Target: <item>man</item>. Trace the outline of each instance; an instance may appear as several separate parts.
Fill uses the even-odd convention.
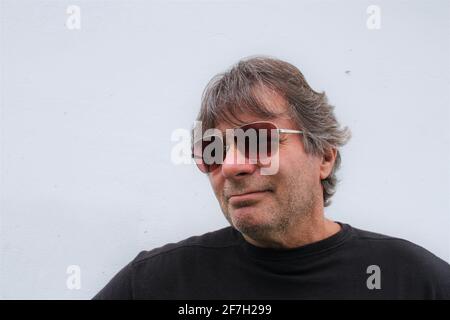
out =
[[[254,57],[241,61],[226,72],[212,79],[203,94],[201,109],[197,119],[202,124],[200,140],[194,139],[193,154],[198,167],[206,173],[230,227],[141,253],[115,276],[94,298],[99,299],[357,299],[450,299],[450,265],[424,249],[408,241],[353,228],[348,224],[331,221],[324,216],[324,207],[329,205],[337,184],[336,172],[341,162],[339,150],[350,138],[348,128],[341,128],[325,95],[314,91],[297,68],[287,62],[265,57]],[[237,132],[256,133],[257,152],[249,153],[250,143],[236,139]],[[266,175],[262,172],[275,161],[276,170]],[[220,147],[213,152],[207,154],[208,146],[217,142]],[[212,127],[216,130],[214,135],[202,135]],[[265,148],[267,158],[258,153]]]

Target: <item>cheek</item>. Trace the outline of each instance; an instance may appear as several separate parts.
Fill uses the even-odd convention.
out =
[[[280,160],[279,175],[287,178],[291,181],[294,180],[298,180],[303,183],[308,183],[316,180],[317,176],[320,180],[320,164],[316,157],[300,152],[292,152],[288,155],[287,152],[284,154],[280,154]]]
[[[220,201],[222,201],[223,186],[224,185],[223,182],[220,177],[213,174],[209,174],[209,176],[208,176],[210,184],[215,194],[217,199]]]
[[[297,174],[302,171],[305,166],[307,160],[305,155],[304,155],[299,152],[294,152],[286,150],[280,150],[279,159],[279,168],[280,173],[287,174]]]

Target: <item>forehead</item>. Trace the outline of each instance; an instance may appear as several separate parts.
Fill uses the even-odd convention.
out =
[[[267,121],[275,124],[278,128],[289,129],[296,129],[296,124],[290,117],[286,115],[282,115],[274,117],[269,119],[268,118],[264,118],[257,116],[249,115],[245,115],[240,116],[242,121],[239,125],[233,124],[226,122],[220,122],[215,128],[223,132],[229,129],[235,128],[243,125],[261,121]]]
[[[287,102],[281,95],[276,92],[272,90],[266,89],[256,89],[259,97],[264,102],[264,106],[274,114],[274,116],[269,118],[260,115],[249,113],[251,112],[246,113],[244,112],[238,115],[239,123],[232,123],[223,120],[216,123],[214,127],[221,131],[225,131],[227,129],[254,122],[261,121],[269,121],[275,124],[279,127],[286,128],[295,128],[295,122],[291,118],[289,107]]]

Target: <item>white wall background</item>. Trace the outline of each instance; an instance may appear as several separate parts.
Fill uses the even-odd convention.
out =
[[[354,137],[343,150],[343,166],[339,176],[342,180],[332,206],[326,209],[328,217],[357,227],[409,239],[450,262],[450,128],[450,1],[344,1],[244,1],[34,1],[0,0],[1,34],[1,108],[0,297],[7,299],[88,299],[101,289],[113,275],[140,251],[227,226],[206,178],[192,165],[174,166],[170,160],[172,147],[171,134],[175,128],[190,128],[198,110],[201,92],[210,78],[245,56],[263,54],[279,57],[298,66],[315,89],[326,91],[340,121],[351,128]],[[78,5],[81,10],[81,30],[69,30],[66,25],[68,5]],[[66,285],[68,265],[78,265],[81,269],[81,289],[69,290]],[[368,5],[381,7],[381,30],[369,30],[366,25]]]

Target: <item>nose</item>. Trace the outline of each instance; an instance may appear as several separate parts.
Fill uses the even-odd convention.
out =
[[[227,152],[224,160],[221,167],[222,175],[227,178],[232,179],[240,179],[245,177],[245,176],[253,174],[257,169],[257,164],[251,163],[249,159],[246,159],[244,155],[236,148],[236,144],[232,144]]]

